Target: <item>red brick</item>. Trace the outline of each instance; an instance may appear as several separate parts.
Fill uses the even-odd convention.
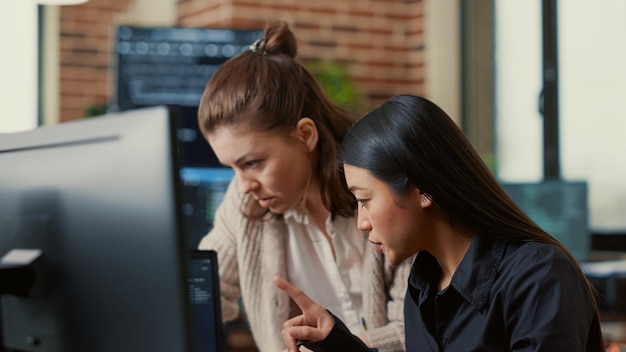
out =
[[[423,93],[424,86],[423,23],[423,0],[316,0],[312,1],[290,0],[178,0],[178,19],[176,25],[195,27],[213,27],[255,29],[264,28],[268,22],[277,19],[287,19],[298,38],[299,60],[329,59],[350,64],[349,73],[366,98],[364,105],[370,107],[397,93]],[[88,4],[61,8],[60,74],[61,78],[61,117],[63,121],[80,117],[86,107],[95,102],[103,103],[110,100],[114,91],[113,50],[116,21],[131,4],[133,0],[91,0]]]

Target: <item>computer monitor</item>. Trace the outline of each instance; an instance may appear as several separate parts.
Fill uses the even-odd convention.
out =
[[[192,320],[189,286],[190,258],[185,248],[180,201],[180,180],[175,131],[176,118],[170,108],[150,107],[11,134],[0,135],[0,257],[16,249],[39,249],[42,255],[32,264],[36,279],[26,295],[3,294],[1,308],[4,346],[11,351],[69,352],[78,351],[193,351]]]
[[[546,180],[539,182],[501,182],[502,187],[523,211],[534,221],[563,244],[572,254],[578,262],[583,263],[589,261],[591,252],[591,233],[589,229],[588,186],[586,181]]]
[[[216,209],[221,203],[225,195],[228,186],[234,175],[233,169],[222,167],[205,167],[199,168],[183,167],[180,174],[181,176],[185,233],[189,250],[197,248],[200,241],[213,227]]]
[[[212,229],[216,209],[223,199],[228,185],[234,176],[233,170],[221,164],[211,147],[203,136],[198,125],[197,108],[176,106],[177,112],[180,112],[180,123],[177,128],[177,139],[181,165],[180,174],[182,185],[182,198],[185,234],[188,250],[197,249],[201,239]]]
[[[188,290],[190,299],[191,315],[191,325],[192,344],[194,348],[194,352],[212,352],[217,351],[222,352],[226,348],[221,321],[221,299],[218,269],[217,252],[213,250],[191,250],[187,252],[188,258]]]

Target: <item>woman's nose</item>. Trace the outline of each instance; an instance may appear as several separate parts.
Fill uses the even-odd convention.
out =
[[[254,188],[258,186],[258,182],[257,182],[253,179],[249,177],[247,177],[241,173],[236,173],[237,180],[239,184],[239,188],[242,193],[246,194],[254,190]]]
[[[357,228],[362,231],[371,231],[372,229],[371,223],[370,222],[366,217],[361,214],[361,212],[358,212],[357,221]]]

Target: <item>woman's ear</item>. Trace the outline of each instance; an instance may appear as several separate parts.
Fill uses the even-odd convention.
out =
[[[429,207],[432,205],[432,201],[428,195],[424,193],[421,193],[420,196],[420,206],[424,209]]]
[[[317,127],[315,123],[312,119],[307,117],[304,117],[299,120],[295,129],[292,133],[292,135],[303,142],[306,147],[308,152],[312,152],[316,148],[319,137]]]
[[[416,190],[418,193],[417,198],[418,196],[420,207],[424,209],[429,207],[433,204],[431,199],[429,195],[422,191],[416,188]]]

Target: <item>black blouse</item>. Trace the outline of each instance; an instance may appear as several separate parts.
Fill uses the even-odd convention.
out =
[[[426,252],[419,252],[412,267],[405,302],[405,321],[406,351],[411,352],[444,351],[534,351],[603,352],[602,334],[594,305],[584,281],[575,264],[559,249],[550,245],[534,242],[523,242],[489,241],[476,237],[456,271],[449,286],[445,290],[437,291],[440,274],[440,268],[434,257]],[[370,351],[337,319],[330,334],[323,342],[303,344],[314,351]]]
[[[584,281],[575,264],[559,249],[551,245],[534,242],[524,242],[486,241],[477,236],[456,271],[449,286],[444,291],[437,291],[440,274],[440,268],[434,257],[426,252],[419,253],[412,267],[405,303],[405,329],[407,351],[602,351],[602,336],[594,305]]]

